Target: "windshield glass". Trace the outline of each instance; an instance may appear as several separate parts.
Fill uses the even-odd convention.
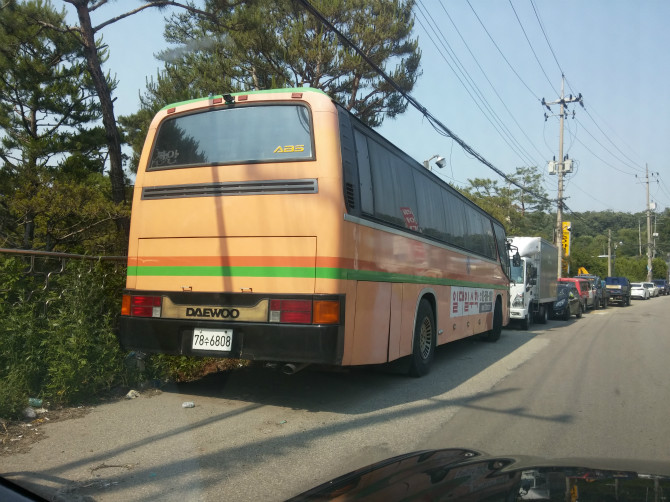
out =
[[[558,299],[564,299],[568,297],[570,292],[570,288],[566,286],[559,286],[557,291],[557,295]]]
[[[151,159],[150,169],[167,169],[205,165],[212,165],[269,162],[281,162],[313,159],[311,118],[307,107],[299,105],[271,105],[267,106],[244,106],[197,113],[166,119],[159,128]]]
[[[523,261],[520,266],[516,266],[512,265],[511,268],[511,273],[510,277],[512,282],[519,283],[523,283],[524,279],[524,266]]]

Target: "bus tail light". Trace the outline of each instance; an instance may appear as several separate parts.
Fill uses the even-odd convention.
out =
[[[161,317],[161,312],[162,298],[159,296],[145,296],[123,295],[121,313],[122,315],[140,317]]]
[[[312,300],[286,300],[272,299],[270,302],[270,308],[269,321],[277,323],[308,324],[312,322]]]
[[[313,324],[337,324],[340,320],[340,302],[337,300],[316,300],[313,305]]]

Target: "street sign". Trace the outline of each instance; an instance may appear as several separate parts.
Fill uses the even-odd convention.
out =
[[[562,243],[563,253],[565,257],[569,257],[570,253],[570,244],[571,226],[571,222],[562,221]]]

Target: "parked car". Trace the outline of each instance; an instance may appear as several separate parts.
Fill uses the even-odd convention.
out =
[[[650,298],[659,296],[659,291],[657,286],[652,282],[645,282],[643,283],[642,283],[645,288],[649,290],[650,296]]]
[[[649,289],[644,287],[643,283],[631,283],[631,298],[641,299],[642,300],[646,300],[650,298],[650,294]]]
[[[663,279],[653,279],[652,281],[659,289],[659,294],[664,296],[670,294],[670,284],[667,280]]]
[[[558,281],[560,283],[566,283],[573,284],[576,288],[582,301],[582,310],[585,311],[590,308],[594,308],[594,297],[592,289],[590,284],[588,280],[579,278],[559,278]]]
[[[569,320],[572,314],[578,318],[582,318],[582,304],[578,290],[574,285],[567,283],[558,283],[557,288],[557,300],[553,306],[553,318]]]
[[[602,280],[599,276],[591,274],[580,274],[574,277],[586,279],[590,282],[593,293],[594,301],[594,308],[606,308],[607,303],[604,299],[603,291],[604,287],[602,284]]]

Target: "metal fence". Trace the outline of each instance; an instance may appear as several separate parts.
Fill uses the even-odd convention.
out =
[[[98,256],[29,250],[0,248],[0,258],[14,258],[10,268],[5,262],[0,274],[7,276],[0,278],[0,301],[17,302],[30,302],[43,305],[40,311],[46,316],[50,305],[65,295],[68,287],[72,287],[72,280],[68,281],[68,275],[77,274],[78,283],[86,283],[88,275],[93,283],[104,285],[112,275],[117,279],[121,276],[125,277],[127,256]],[[22,280],[9,280],[10,276],[16,277],[18,270]],[[97,274],[94,282],[92,274]],[[71,264],[78,264],[74,268]]]

